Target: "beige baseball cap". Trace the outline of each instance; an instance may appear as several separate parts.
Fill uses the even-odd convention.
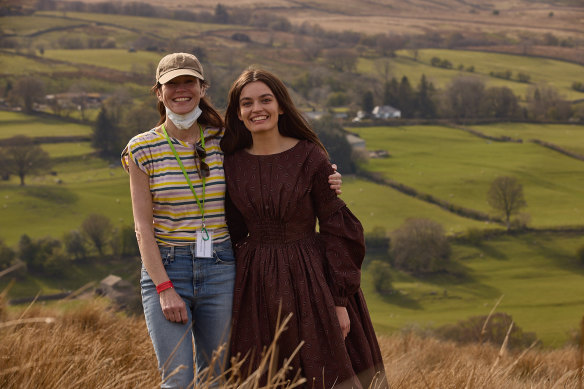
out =
[[[174,53],[165,56],[159,62],[156,73],[156,81],[161,84],[164,84],[176,77],[183,75],[189,75],[194,76],[204,81],[203,68],[196,56],[188,53]]]

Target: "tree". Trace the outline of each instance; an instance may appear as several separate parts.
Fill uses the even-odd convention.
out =
[[[436,107],[434,102],[432,96],[435,90],[433,84],[427,81],[426,76],[423,74],[421,77],[419,87],[418,85],[417,100],[417,111],[420,117],[425,118],[434,118],[436,115]]]
[[[73,256],[75,260],[85,259],[87,255],[86,243],[84,238],[80,231],[74,230],[64,235],[63,240],[65,247],[67,253]]]
[[[373,260],[369,265],[367,269],[372,274],[373,278],[373,284],[377,292],[383,295],[390,294],[393,290],[392,282],[391,267],[389,263],[378,260]]]
[[[374,108],[374,99],[372,91],[368,91],[364,93],[362,100],[362,104],[361,106],[363,111],[367,113],[367,114],[371,114],[371,113]]]
[[[350,174],[355,172],[355,167],[352,158],[352,149],[345,135],[344,130],[341,125],[337,122],[330,115],[322,118],[322,119],[314,121],[313,126],[314,129],[317,134],[329,153],[332,161],[338,166],[339,171],[345,174]]]
[[[401,111],[401,116],[408,118],[412,117],[415,110],[415,95],[410,83],[407,77],[403,76],[400,82],[398,89],[398,106]]]
[[[445,98],[446,110],[449,115],[456,118],[475,118],[479,116],[482,100],[483,102],[485,85],[480,79],[473,77],[462,76],[454,79],[447,89]]]
[[[482,104],[482,114],[487,117],[500,118],[512,118],[517,116],[520,111],[518,100],[512,90],[506,87],[491,87],[486,90]]]
[[[83,222],[81,226],[81,231],[93,244],[100,255],[104,255],[104,250],[111,237],[112,231],[111,221],[106,216],[98,214],[90,214]]]
[[[440,224],[428,219],[408,219],[403,225],[392,234],[392,245],[390,252],[394,267],[417,274],[434,273],[445,269],[445,266],[449,261],[451,250],[443,228]]]
[[[12,100],[23,107],[24,112],[30,113],[34,111],[34,104],[38,102],[44,97],[45,93],[44,94],[45,87],[44,83],[41,79],[28,76],[17,80],[11,92]]]
[[[120,151],[120,135],[118,127],[116,123],[112,118],[106,108],[102,106],[93,129],[92,140],[92,145],[97,149],[98,149],[103,156],[111,156],[118,155]]]
[[[15,252],[10,247],[6,245],[2,239],[0,239],[0,271],[1,271],[11,266],[13,261],[15,257]]]
[[[18,135],[7,140],[4,146],[0,148],[0,166],[3,171],[12,174],[18,175],[20,179],[20,185],[25,186],[25,178],[27,175],[36,174],[50,169],[52,163],[47,152],[45,151],[30,138],[23,135]]]
[[[527,205],[523,193],[523,187],[519,181],[515,177],[503,176],[499,176],[492,182],[487,195],[487,200],[490,206],[504,215],[506,224],[508,231],[511,227],[510,220],[511,216],[519,212],[519,210]]]

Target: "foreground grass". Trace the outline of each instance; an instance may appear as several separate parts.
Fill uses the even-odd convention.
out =
[[[49,307],[36,304],[21,310],[7,309],[3,303],[0,310],[0,381],[5,389],[33,387],[137,388],[154,388],[160,384],[154,353],[142,317],[130,317],[110,311],[103,300],[90,299],[66,304],[60,303]],[[578,348],[568,347],[552,351],[533,349],[508,352],[504,347],[474,344],[463,346],[430,338],[421,337],[409,331],[391,336],[380,336],[379,340],[390,385],[393,389],[430,388],[549,388],[553,387],[578,388],[578,373],[583,367],[578,358]],[[257,380],[245,385],[240,381],[233,380],[221,387],[232,388],[257,387]],[[263,388],[292,388],[295,382],[275,381]],[[211,379],[204,379],[201,388],[207,388]]]

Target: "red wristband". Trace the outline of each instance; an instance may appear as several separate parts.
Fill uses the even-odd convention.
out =
[[[163,291],[170,288],[174,288],[173,287],[172,281],[168,280],[157,285],[156,288],[158,294],[159,294]]]

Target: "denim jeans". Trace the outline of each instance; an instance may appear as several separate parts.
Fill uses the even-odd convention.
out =
[[[196,257],[195,245],[173,247],[161,246],[160,251],[165,269],[177,292],[183,299],[187,308],[188,320],[186,324],[170,322],[163,315],[158,294],[154,285],[143,265],[141,273],[141,289],[144,312],[147,326],[157,357],[163,380],[162,388],[187,388],[194,380],[193,359],[193,350],[196,355],[195,359],[198,379],[203,369],[213,369],[215,373],[208,376],[217,377],[227,365],[229,353],[227,349],[230,334],[234,280],[235,276],[235,260],[230,240],[214,245],[213,258],[202,258]],[[215,350],[224,345],[223,352],[212,367],[209,363]],[[194,337],[194,351],[192,339]]]

